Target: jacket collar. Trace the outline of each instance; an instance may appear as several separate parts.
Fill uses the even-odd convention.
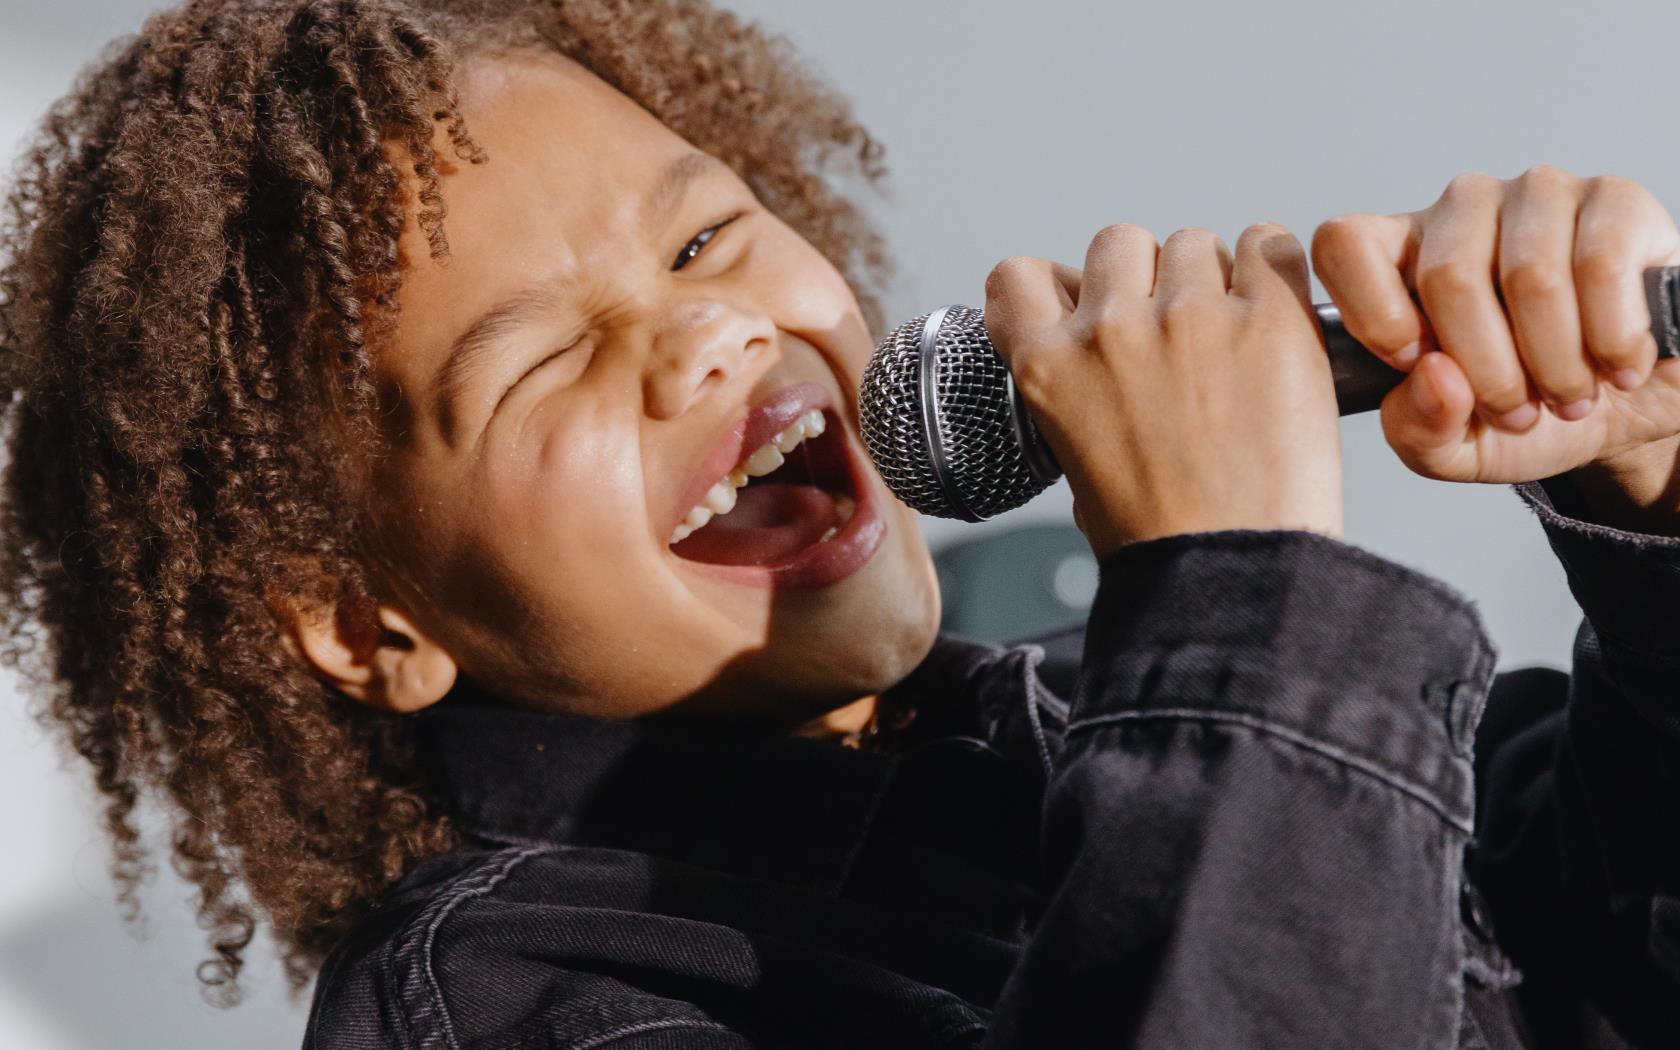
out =
[[[435,759],[458,824],[472,837],[491,844],[567,844],[627,849],[822,890],[837,890],[868,830],[900,755],[941,738],[968,737],[989,750],[1001,734],[997,714],[1009,705],[987,698],[1009,684],[999,672],[1005,650],[942,633],[917,669],[881,696],[877,716],[882,729],[865,748],[845,747],[836,740],[743,732],[739,728],[618,721],[513,708],[463,678],[444,701],[417,716],[423,745]]]

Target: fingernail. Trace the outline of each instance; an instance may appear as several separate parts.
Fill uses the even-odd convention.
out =
[[[1524,430],[1535,422],[1539,415],[1539,409],[1534,403],[1528,402],[1517,408],[1495,417],[1495,423],[1502,428],[1510,430]]]
[[[1553,407],[1554,414],[1563,419],[1572,421],[1584,418],[1592,412],[1595,401],[1589,398],[1576,401],[1567,405]]]
[[[1625,391],[1634,389],[1640,385],[1641,379],[1638,370],[1631,368],[1625,368],[1615,371],[1610,378],[1612,383],[1617,387]]]
[[[1393,366],[1401,370],[1409,370],[1416,362],[1420,355],[1420,345],[1415,341],[1393,354]]]

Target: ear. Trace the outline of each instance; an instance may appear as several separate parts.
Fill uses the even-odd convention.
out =
[[[375,638],[343,622],[336,609],[299,609],[288,603],[275,603],[284,628],[282,642],[291,653],[313,667],[317,674],[350,698],[376,708],[404,714],[416,712],[441,700],[454,684],[458,668],[453,658],[414,625],[403,613],[388,605],[378,605],[377,616],[382,629]]]

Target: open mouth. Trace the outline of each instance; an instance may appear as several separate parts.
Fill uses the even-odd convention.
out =
[[[676,528],[671,538],[671,550],[684,559],[713,565],[774,567],[796,562],[809,549],[835,539],[857,510],[857,483],[849,463],[842,423],[823,409],[811,409],[743,458],[726,476],[715,483]]]

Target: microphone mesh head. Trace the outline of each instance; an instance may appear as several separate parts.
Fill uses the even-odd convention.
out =
[[[932,516],[979,521],[1025,504],[1055,480],[1056,472],[1034,471],[1026,458],[1014,413],[1013,390],[1006,367],[991,345],[980,309],[952,306],[901,325],[879,345],[864,372],[859,397],[862,438],[888,487],[911,508]],[[924,375],[924,360],[932,365],[932,377]],[[932,392],[932,404],[926,402],[924,392]]]

